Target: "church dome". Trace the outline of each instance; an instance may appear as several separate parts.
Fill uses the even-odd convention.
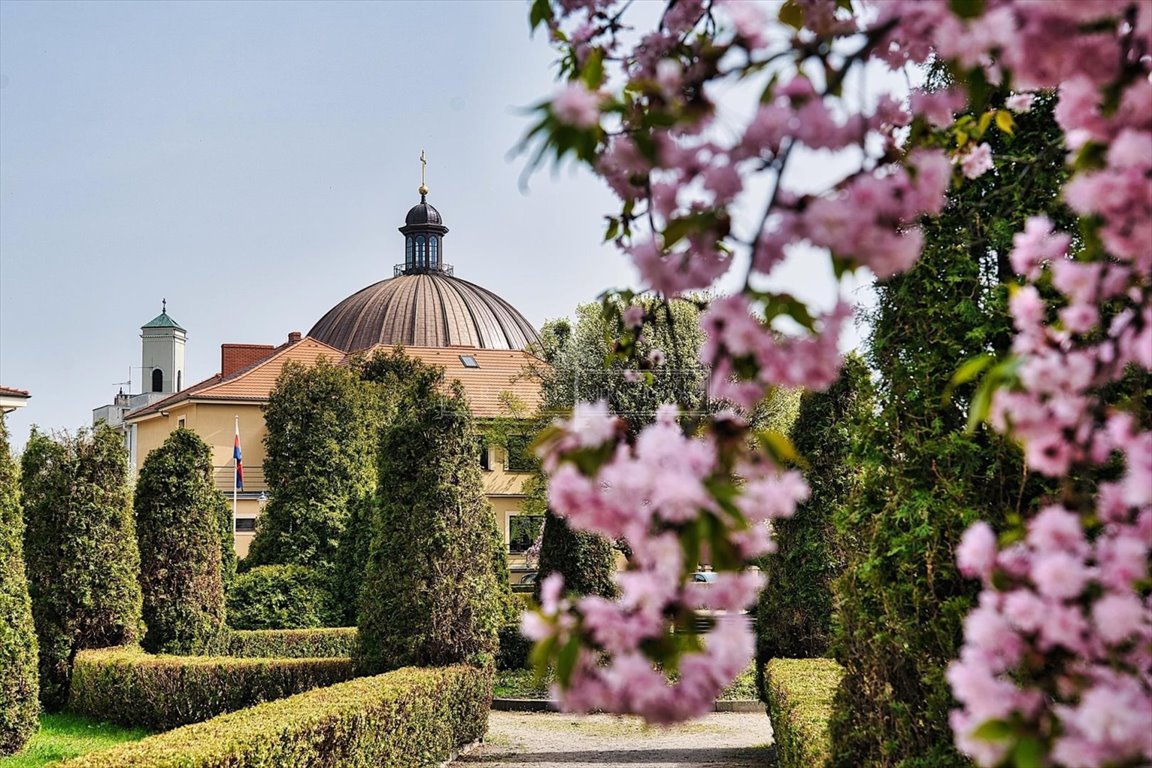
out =
[[[421,201],[408,212],[404,226],[399,228],[405,239],[405,262],[394,267],[392,278],[371,285],[346,298],[326,313],[308,333],[310,337],[348,352],[363,350],[378,344],[429,347],[463,346],[490,349],[520,350],[540,341],[536,330],[512,305],[491,291],[454,276],[452,267],[443,261],[443,238],[448,232],[438,211],[426,201],[427,188],[421,184]]]
[[[467,346],[495,349],[523,349],[540,338],[530,323],[510,304],[495,294],[477,285],[442,273],[429,272],[418,274],[403,274],[367,287],[340,302],[321,318],[307,335],[348,352],[365,349],[377,344],[430,347]]]

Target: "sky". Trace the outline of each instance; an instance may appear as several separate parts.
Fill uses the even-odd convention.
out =
[[[449,228],[443,250],[456,275],[503,295],[537,327],[612,287],[639,287],[634,272],[613,247],[602,244],[603,217],[618,208],[612,193],[587,172],[570,168],[526,174],[526,158],[514,152],[529,122],[524,110],[555,90],[553,54],[542,33],[529,37],[526,2],[503,0],[348,2],[4,2],[0,2],[0,384],[32,392],[28,406],[7,416],[14,448],[22,447],[32,423],[51,431],[89,425],[92,409],[109,402],[118,389],[140,392],[140,326],[159,314],[162,300],[188,334],[185,381],[194,383],[218,372],[221,343],[280,344],[292,330],[306,332],[332,305],[371,283],[387,278],[404,256],[398,226],[418,199],[421,151],[426,151],[428,195]],[[826,303],[837,293],[822,259],[801,258],[784,269],[779,285]]]

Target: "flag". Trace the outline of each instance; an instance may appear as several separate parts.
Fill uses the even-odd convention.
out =
[[[235,478],[235,487],[239,490],[243,490],[244,485],[243,476],[243,471],[242,456],[238,424],[237,422],[234,444]]]

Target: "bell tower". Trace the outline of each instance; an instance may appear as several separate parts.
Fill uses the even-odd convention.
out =
[[[403,265],[396,265],[393,275],[428,273],[437,273],[452,274],[452,268],[444,262],[443,247],[443,237],[448,231],[439,212],[427,202],[428,189],[424,177],[426,162],[424,155],[421,151],[421,184],[418,190],[420,202],[409,210],[403,227],[398,228],[405,237],[405,257]]]
[[[166,313],[166,298],[162,303],[162,313],[141,327],[142,351],[142,378],[141,393],[151,393],[171,394],[182,390],[184,381],[186,331]]]

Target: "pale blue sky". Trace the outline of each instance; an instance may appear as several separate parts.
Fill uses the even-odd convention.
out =
[[[4,2],[0,3],[0,383],[32,391],[30,405],[8,417],[14,443],[22,446],[32,422],[50,429],[86,426],[93,408],[108,402],[140,358],[139,326],[156,316],[165,297],[170,315],[188,330],[187,382],[196,382],[218,371],[220,343],[281,343],[293,329],[306,332],[333,304],[372,282],[388,277],[403,253],[397,227],[418,196],[420,149],[427,150],[429,197],[450,227],[444,255],[459,276],[489,288],[513,303],[537,326],[610,287],[631,283],[633,272],[611,247],[601,245],[602,217],[616,206],[611,195],[585,172],[536,173],[526,194],[518,187],[525,161],[508,157],[528,123],[520,110],[553,90],[552,54],[542,35],[529,39],[526,2],[516,0],[399,2]],[[828,278],[800,266],[792,287],[804,292]]]

